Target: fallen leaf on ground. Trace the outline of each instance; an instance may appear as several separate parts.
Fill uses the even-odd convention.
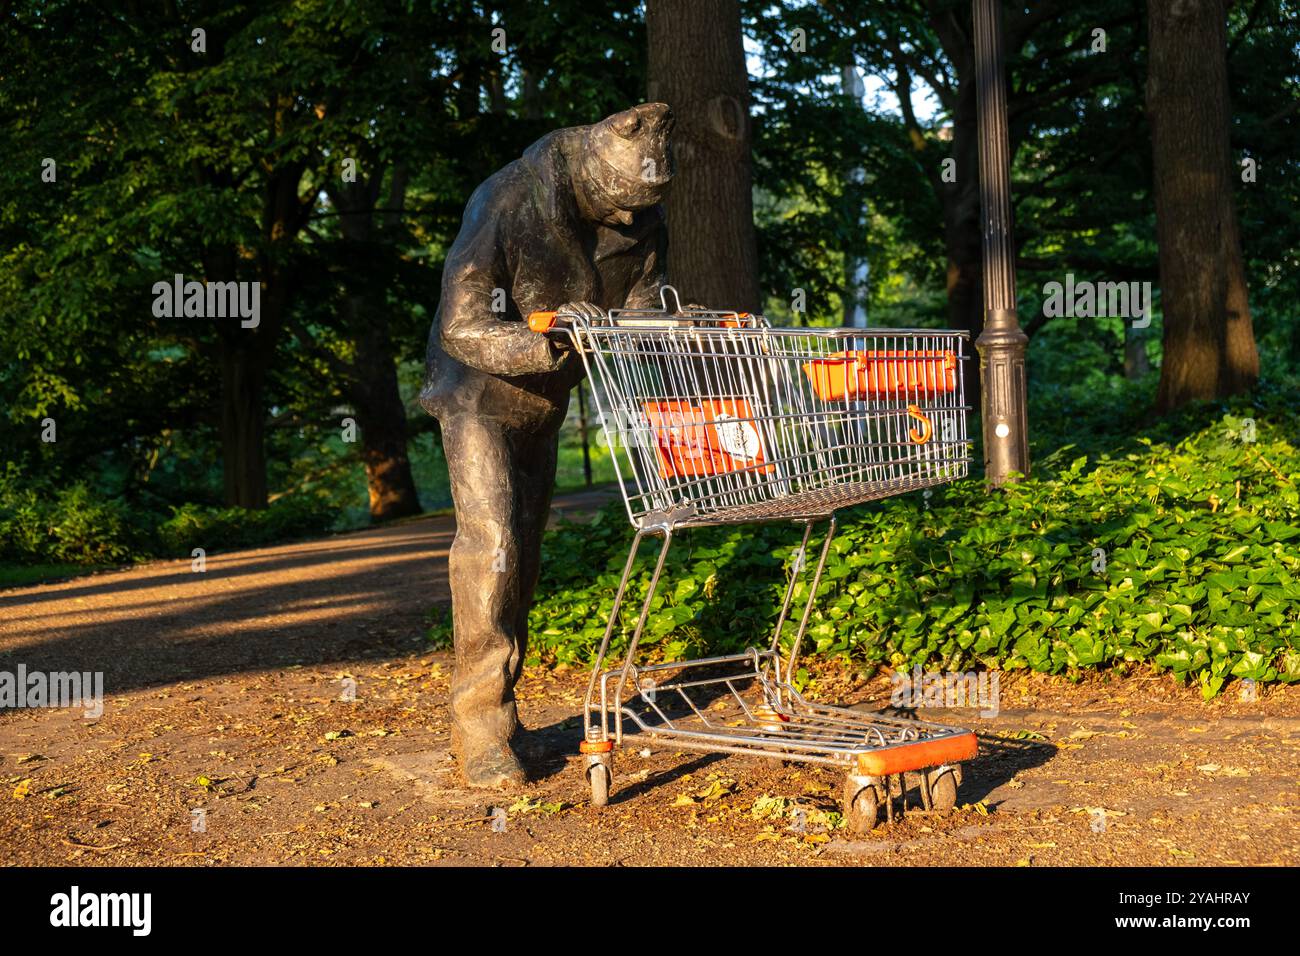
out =
[[[756,799],[750,809],[750,816],[756,820],[785,818],[789,808],[789,801],[783,797],[776,797],[765,794]]]
[[[697,794],[698,798],[706,802],[714,802],[735,792],[737,788],[736,781],[731,779],[716,779]]]
[[[1021,729],[1013,731],[1007,730],[997,732],[997,736],[1004,739],[1027,740],[1046,740],[1047,738],[1043,735],[1034,731]]]

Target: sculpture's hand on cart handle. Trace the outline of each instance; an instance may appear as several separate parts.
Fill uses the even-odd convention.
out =
[[[535,332],[544,333],[556,328],[565,328],[573,318],[579,318],[594,321],[604,318],[606,314],[604,310],[590,302],[581,301],[566,303],[554,310],[533,311],[528,317],[529,328]]]

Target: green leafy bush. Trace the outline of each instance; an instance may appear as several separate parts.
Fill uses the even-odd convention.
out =
[[[172,516],[160,525],[158,531],[159,553],[174,556],[188,555],[196,546],[212,551],[263,546],[280,541],[323,534],[331,529],[337,516],[337,509],[323,498],[305,496],[281,497],[262,510],[224,508],[187,504],[175,509]]]
[[[93,566],[118,564],[147,558],[188,556],[195,546],[211,551],[266,545],[283,540],[313,536],[331,530],[338,510],[325,499],[307,495],[282,497],[260,511],[187,504],[175,509],[164,520],[154,510],[133,507],[121,500],[100,496],[81,483],[62,488],[24,481],[12,473],[0,477],[0,561],[29,567],[37,564]]]
[[[0,559],[14,562],[93,565],[118,563],[129,559],[140,545],[138,525],[131,510],[121,502],[96,496],[81,483],[57,490],[42,486],[19,488],[13,483],[0,484]]]
[[[977,479],[864,506],[842,516],[808,632],[816,651],[898,666],[1024,668],[1074,676],[1086,669],[1146,664],[1199,682],[1208,698],[1231,677],[1288,682],[1300,680],[1300,455],[1293,441],[1300,428],[1290,402],[1278,402],[1269,412],[1204,408],[1159,426],[1163,441],[1148,436],[1085,456],[1069,445],[1035,464],[1034,476],[1000,493],[987,494]],[[799,532],[788,525],[693,530],[677,535],[643,640],[649,652],[669,659],[705,648],[718,653],[769,640]],[[600,642],[631,537],[621,503],[604,510],[593,525],[564,525],[546,537],[538,602],[532,610],[533,658],[588,662]],[[644,595],[658,538],[644,546],[614,647],[625,647]]]

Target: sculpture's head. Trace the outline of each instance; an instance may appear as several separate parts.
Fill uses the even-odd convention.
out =
[[[585,201],[583,215],[609,223],[631,224],[633,212],[658,204],[665,194],[673,173],[669,137],[675,119],[666,103],[649,103],[615,114],[587,128],[583,136],[577,176],[581,179],[580,191]]]

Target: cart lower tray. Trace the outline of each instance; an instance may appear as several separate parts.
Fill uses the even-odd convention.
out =
[[[977,755],[976,734],[955,727],[810,702],[780,677],[780,660],[775,653],[751,648],[742,654],[606,671],[600,677],[600,698],[613,725],[611,736],[616,744],[656,742],[683,749],[761,755],[777,759],[834,766],[859,775],[882,777],[958,763]]]

